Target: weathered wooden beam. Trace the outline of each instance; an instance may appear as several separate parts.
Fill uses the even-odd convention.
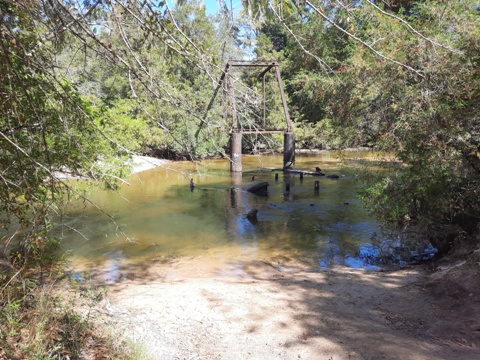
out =
[[[245,134],[260,134],[277,133],[284,133],[285,131],[284,129],[280,130],[274,129],[266,129],[264,130],[242,130],[241,132]]]
[[[270,70],[275,66],[278,66],[276,65],[270,65],[258,75],[257,78],[261,78],[262,77]]]
[[[264,169],[272,171],[282,171],[285,173],[296,174],[300,174],[316,176],[327,176],[323,173],[319,172],[315,172],[303,170],[290,169],[274,168],[262,168],[260,169]]]
[[[291,132],[292,131],[292,127],[291,120],[289,114],[288,107],[281,79],[281,75],[280,70],[278,65],[276,66],[275,67],[276,75],[281,97],[285,115],[286,120],[287,124],[287,132]]]
[[[262,80],[263,98],[263,127],[265,130],[266,126],[266,90],[265,77],[263,74]]]
[[[238,128],[238,124],[236,110],[236,103],[234,89],[234,80],[231,74],[231,70],[229,67],[227,70],[227,78],[226,80],[228,85],[229,95],[229,99],[231,102],[230,107],[231,105],[232,126],[234,132],[237,132]]]
[[[249,60],[230,60],[227,65],[238,67],[255,67],[272,66],[276,66],[278,63],[275,61],[271,61],[259,60],[255,61]]]

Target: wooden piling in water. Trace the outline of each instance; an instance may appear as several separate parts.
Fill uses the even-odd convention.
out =
[[[232,172],[242,172],[242,133],[238,132],[231,133],[230,146],[230,159],[231,157],[230,170]]]
[[[284,158],[283,163],[285,168],[286,163],[287,164],[292,164],[291,168],[295,162],[295,134],[292,132],[285,132],[284,135]]]

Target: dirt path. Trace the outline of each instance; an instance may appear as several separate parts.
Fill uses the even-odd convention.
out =
[[[453,303],[440,302],[423,287],[424,275],[415,269],[392,272],[377,272],[340,268],[312,273],[300,266],[275,267],[263,262],[222,264],[213,266],[206,265],[201,259],[184,259],[156,265],[144,270],[141,278],[132,278],[111,286],[110,299],[105,305],[105,314],[132,338],[145,346],[153,359],[333,359],[480,359],[479,314],[457,314]]]

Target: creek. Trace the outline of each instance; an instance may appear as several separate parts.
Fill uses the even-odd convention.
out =
[[[164,166],[132,175],[128,185],[122,186],[119,192],[96,190],[89,193],[89,199],[103,211],[83,202],[72,202],[65,210],[65,214],[57,223],[57,233],[63,237],[62,242],[73,268],[80,271],[96,269],[102,271],[105,282],[114,282],[125,277],[129,269],[156,262],[167,262],[177,258],[199,258],[206,262],[237,264],[234,268],[241,273],[241,264],[247,261],[259,261],[285,267],[291,261],[302,264],[313,271],[339,265],[357,268],[376,269],[376,265],[370,261],[375,251],[371,241],[380,231],[380,226],[363,208],[356,195],[359,187],[356,177],[355,165],[373,155],[352,153],[349,160],[341,161],[335,152],[327,152],[314,155],[296,155],[296,169],[314,171],[317,166],[325,173],[343,175],[338,179],[306,175],[301,180],[300,175],[265,169],[281,167],[282,155],[243,156],[243,173],[230,174],[228,159],[206,160],[198,163],[186,162],[167,162]],[[269,183],[268,195],[260,196],[245,191],[252,185],[264,181]],[[252,209],[258,209],[257,218],[252,220],[245,215]],[[314,191],[315,180],[320,182],[319,192]],[[191,191],[189,184],[191,178],[197,186]],[[109,219],[102,211],[111,215],[114,220]],[[290,192],[286,191],[286,183],[290,184]]]

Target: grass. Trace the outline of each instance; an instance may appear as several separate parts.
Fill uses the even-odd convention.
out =
[[[7,359],[126,359],[148,359],[146,352],[130,342],[112,329],[106,320],[98,316],[96,309],[106,293],[105,289],[80,285],[65,276],[61,262],[52,262],[49,257],[49,268],[40,265],[37,260],[32,268],[24,264],[17,269],[8,259],[2,259],[0,266],[0,360]]]

